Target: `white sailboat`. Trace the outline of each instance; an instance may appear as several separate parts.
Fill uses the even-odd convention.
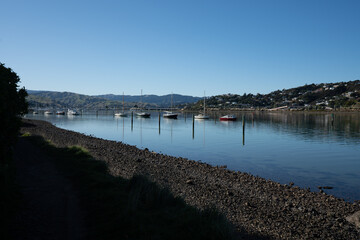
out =
[[[122,102],[123,100],[122,105],[122,112],[118,113],[113,114],[117,117],[127,117],[127,113],[125,113],[124,108],[124,91],[123,93],[123,97]]]
[[[195,119],[209,119],[209,115],[208,117],[205,112],[206,112],[206,108],[205,103],[206,99],[205,101],[205,90],[204,93],[204,100],[203,109],[203,113],[201,113],[195,116]]]
[[[172,111],[165,111],[163,115],[164,118],[175,119],[177,119],[178,115],[177,113],[173,113]],[[170,110],[172,110],[173,104],[173,94],[171,94],[171,106]]]
[[[78,112],[74,110],[68,109],[67,114],[68,115],[79,115],[79,113]]]
[[[151,114],[143,111],[139,112],[138,112],[135,114],[139,117],[145,118],[149,118]],[[142,103],[142,88],[141,91],[141,95],[140,106]]]

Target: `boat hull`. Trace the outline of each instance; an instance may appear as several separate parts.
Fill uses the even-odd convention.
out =
[[[136,113],[137,117],[148,118],[150,118],[150,115],[152,114],[148,113],[137,113],[137,115]]]
[[[177,119],[178,115],[176,114],[172,114],[170,115],[163,115],[164,118],[173,119]]]
[[[220,121],[236,121],[237,120],[236,116],[230,115],[226,115],[222,117],[220,117]]]

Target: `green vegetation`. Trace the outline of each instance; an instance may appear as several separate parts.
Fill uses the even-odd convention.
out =
[[[67,92],[39,91],[29,91],[29,95],[27,99],[29,101],[30,107],[35,108],[35,107],[42,108],[58,108],[62,109],[71,108],[104,109],[122,108],[122,95],[107,95],[91,96]],[[141,98],[140,96],[128,96],[127,94],[124,98],[126,108],[130,108],[140,104],[142,101],[141,107],[169,107],[171,104],[171,95],[160,96],[152,95],[146,95]],[[195,102],[200,98],[175,94],[173,96],[173,101],[174,105]]]
[[[314,84],[301,86],[296,88],[279,90],[266,94],[246,94],[241,95],[233,94],[227,94],[214,96],[207,99],[206,104],[208,108],[217,109],[227,109],[258,108],[265,109],[286,106],[293,109],[303,110],[320,109],[326,109],[330,110],[336,108],[359,108],[360,102],[360,80],[346,82]],[[190,104],[185,107],[188,109],[201,109],[202,107],[203,101],[201,100],[194,104]]]
[[[58,148],[46,142],[43,138],[30,136],[26,138],[43,149],[50,158],[54,160],[56,165],[74,184],[80,194],[81,205],[88,210],[86,218],[89,232],[86,239],[233,239],[232,227],[223,216],[213,209],[199,210],[185,204],[182,199],[173,197],[168,190],[159,187],[142,176],[135,176],[130,180],[111,176],[108,172],[106,164],[100,161],[94,160],[85,149],[76,146],[68,148]]]
[[[0,127],[0,164],[5,164],[11,158],[12,152],[12,146],[15,144],[17,136],[21,121],[20,120],[20,115],[27,113],[27,108],[28,106],[25,100],[27,93],[24,88],[18,90],[18,83],[21,81],[17,74],[10,69],[5,67],[4,64],[0,63]]]
[[[15,183],[15,171],[12,159],[12,150],[16,142],[17,137],[21,121],[20,120],[20,115],[27,113],[27,104],[25,100],[27,94],[24,88],[18,90],[18,84],[20,79],[16,73],[12,71],[12,69],[5,67],[4,64],[0,63],[0,197],[0,239],[7,239],[10,220],[13,216],[16,209],[18,196],[18,189]]]

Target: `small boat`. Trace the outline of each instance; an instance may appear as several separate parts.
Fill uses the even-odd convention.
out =
[[[52,115],[54,113],[50,111],[45,111],[44,114],[47,115]]]
[[[238,118],[234,115],[226,115],[221,117],[220,116],[220,121],[236,121],[237,119]]]
[[[127,117],[127,113],[125,113],[124,108],[124,91],[123,93],[123,101],[122,99],[123,103],[121,104],[123,104],[122,108],[122,112],[116,113],[113,115],[116,117]]]
[[[37,111],[33,111],[33,114],[38,114],[38,112]]]
[[[177,119],[178,115],[177,113],[173,113],[172,111],[165,111],[163,115],[164,118],[175,119]],[[169,109],[172,109],[173,105],[173,94],[171,94],[171,108]]]
[[[209,116],[203,114],[199,114],[194,117],[196,119],[209,119]]]
[[[78,112],[74,110],[68,109],[67,114],[68,115],[79,115],[79,113]]]
[[[139,112],[135,114],[138,116],[136,117],[149,118],[151,114],[146,112]]]
[[[127,114],[122,112],[120,113],[115,113],[114,116],[117,117],[127,117]]]
[[[165,111],[163,115],[164,118],[175,119],[177,119],[178,116],[179,115],[170,111]]]
[[[205,91],[204,94],[204,104],[203,113],[197,114],[199,115],[194,116],[195,119],[209,119],[209,115],[208,117],[205,113],[205,108],[206,110],[205,105]]]
[[[65,115],[65,111],[56,111],[56,115]]]
[[[137,117],[148,118],[149,118],[151,114],[146,112],[138,112],[136,113]],[[142,88],[141,90],[141,94],[140,103],[140,107],[142,104]]]

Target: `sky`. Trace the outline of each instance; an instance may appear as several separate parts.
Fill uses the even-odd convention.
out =
[[[21,78],[20,85],[32,90],[66,91],[90,95],[113,94],[139,95],[143,88],[143,94],[152,94],[163,95],[173,93],[196,96],[225,94],[263,93],[315,83],[323,83],[347,81],[360,79],[360,1],[342,0],[203,0],[103,0],[99,1],[67,0],[0,0],[0,62],[13,69]]]

